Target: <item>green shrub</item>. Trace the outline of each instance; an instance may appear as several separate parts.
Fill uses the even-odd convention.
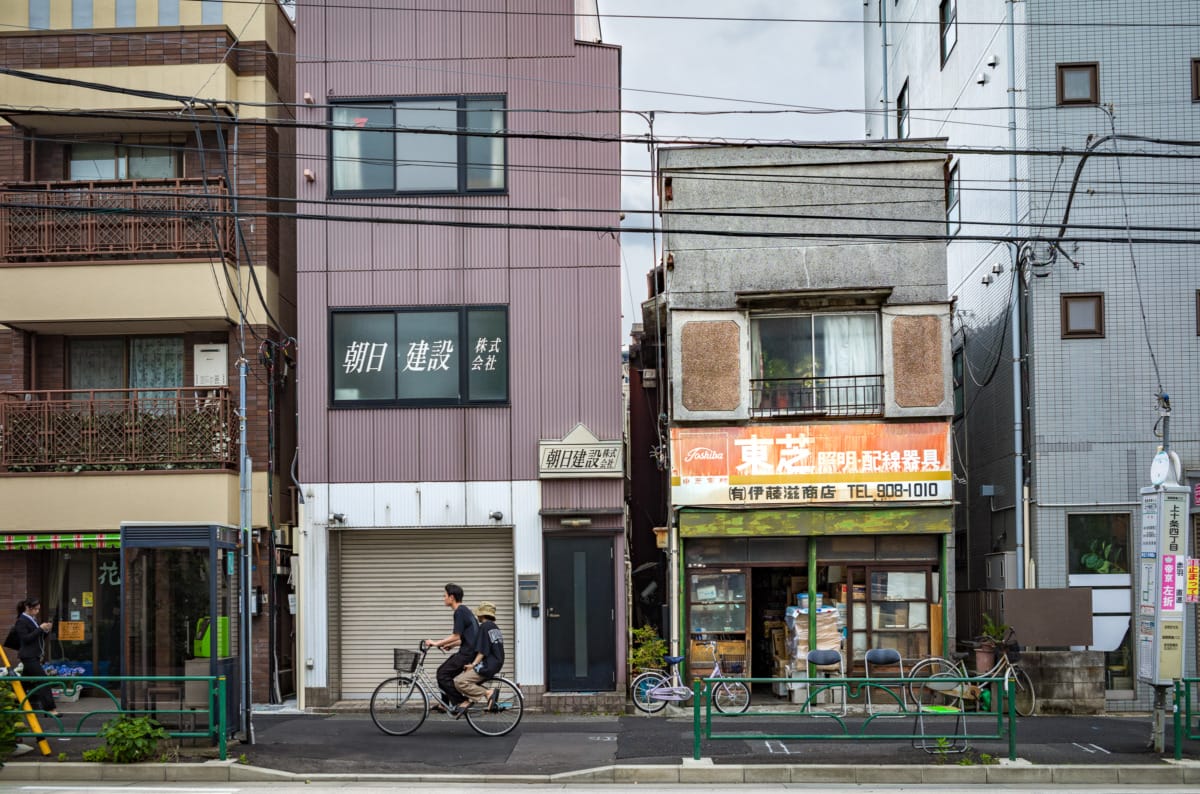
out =
[[[650,669],[661,669],[663,665],[663,657],[667,654],[668,648],[666,641],[659,637],[657,631],[649,625],[632,629],[629,656],[629,664],[633,674]]]
[[[98,735],[106,742],[104,747],[84,752],[84,761],[111,761],[115,763],[137,763],[156,756],[160,742],[168,738],[168,733],[158,722],[146,716],[135,716],[124,715],[105,723]]]
[[[0,767],[4,766],[4,761],[11,755],[16,745],[18,737],[23,725],[23,721],[19,714],[0,713]],[[0,712],[16,711],[19,707],[19,703],[13,691],[12,682],[5,682],[0,685]]]

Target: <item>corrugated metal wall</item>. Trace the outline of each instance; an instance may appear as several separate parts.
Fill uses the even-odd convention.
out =
[[[620,439],[620,271],[617,239],[592,233],[345,222],[299,222],[301,480],[305,482],[379,482],[537,479],[536,441],[561,437],[582,421],[601,439]],[[333,7],[301,11],[297,94],[311,93],[317,104],[300,110],[300,122],[325,123],[328,111],[320,104],[338,96],[480,93],[505,93],[511,130],[617,136],[621,127],[618,113],[574,115],[527,112],[535,109],[619,109],[619,49],[573,42],[573,0],[446,0],[438,7],[471,13],[416,13],[376,0],[342,0]],[[504,302],[510,306],[511,408],[329,410],[328,307],[391,306]],[[520,138],[509,139],[508,196],[401,197],[395,203],[445,204],[448,210],[366,207],[356,200],[322,205],[328,192],[327,137],[320,129],[300,132],[300,168],[312,171],[313,181],[298,178],[299,212],[403,220],[618,225],[619,144]],[[602,208],[603,212],[517,212],[521,208]],[[608,505],[620,505],[620,492],[602,484],[595,489]]]

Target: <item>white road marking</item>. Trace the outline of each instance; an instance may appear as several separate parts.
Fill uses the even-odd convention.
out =
[[[21,786],[19,791],[45,791],[62,792],[77,791],[90,792],[113,791],[130,791],[130,785],[114,786],[98,786],[94,785],[76,786],[59,785],[59,786]],[[193,794],[235,794],[242,789],[236,788],[187,787],[155,787],[137,786],[135,790],[139,792],[189,792]]]
[[[765,743],[766,748],[770,754],[781,754],[790,755],[790,750],[784,742],[776,740],[767,740]]]
[[[1099,752],[1104,754],[1111,755],[1112,753],[1106,749],[1093,743],[1085,745],[1074,741],[1072,744],[1084,752],[1091,754]]]

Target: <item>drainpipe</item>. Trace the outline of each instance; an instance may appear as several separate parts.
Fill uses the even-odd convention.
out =
[[[1019,247],[1016,241],[1018,233],[1018,175],[1017,150],[1015,40],[1015,0],[1006,0],[1009,90],[1008,105],[1010,193],[1011,243],[1014,284],[1011,297],[1010,311],[1012,350],[1012,395],[1014,415],[1013,439],[1014,449],[1014,493],[1020,500],[1014,512],[1016,552],[1016,589],[1025,589],[1026,558],[1025,481],[1023,453],[1023,401],[1021,380],[1022,370],[1020,303],[1021,280],[1022,276]]]
[[[888,26],[886,10],[887,6],[887,0],[879,0],[879,9],[881,33],[882,90],[883,118],[883,139],[888,139],[889,102],[888,77]]]

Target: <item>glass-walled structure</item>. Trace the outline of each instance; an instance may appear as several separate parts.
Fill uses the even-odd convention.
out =
[[[124,676],[226,676],[227,725],[237,727],[241,701],[241,643],[240,586],[242,571],[236,528],[217,525],[124,525],[121,532],[121,598],[123,623],[121,653]],[[171,684],[134,682],[124,694],[125,701],[139,708],[159,708],[162,701],[178,704],[166,708],[205,711],[208,707],[208,687],[202,680]]]

